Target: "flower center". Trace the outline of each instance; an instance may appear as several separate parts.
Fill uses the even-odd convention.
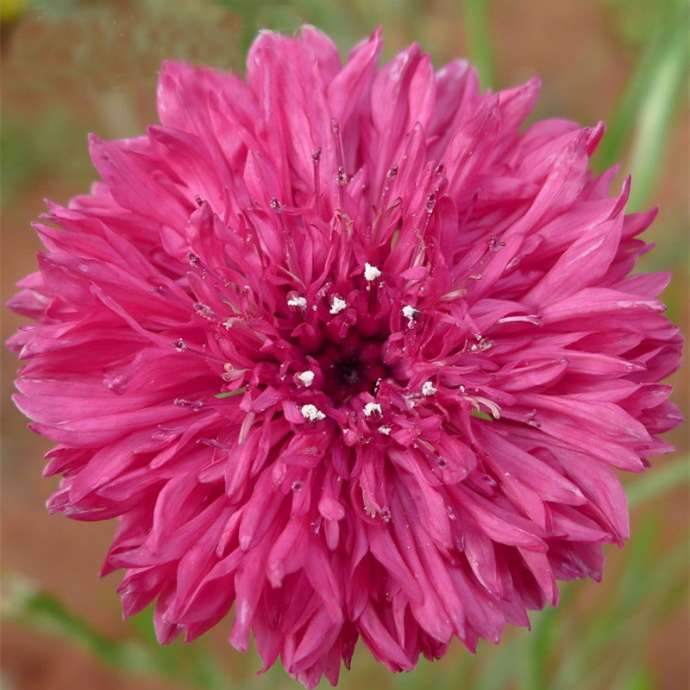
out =
[[[351,332],[343,343],[327,342],[316,358],[324,378],[323,392],[330,396],[336,406],[345,402],[352,396],[364,392],[375,393],[377,383],[390,374],[381,361],[381,352],[382,342],[375,339],[364,339]]]

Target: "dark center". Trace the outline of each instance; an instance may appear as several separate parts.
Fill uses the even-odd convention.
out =
[[[376,339],[365,339],[348,337],[344,343],[327,342],[317,356],[325,381],[324,390],[336,404],[345,403],[351,396],[365,392],[374,393],[378,382],[388,375],[388,370],[381,362],[381,342]]]

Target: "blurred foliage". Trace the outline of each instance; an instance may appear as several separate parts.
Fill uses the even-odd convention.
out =
[[[75,169],[73,158],[62,156],[65,143],[65,133],[70,132],[68,111],[57,107],[49,112],[43,113],[38,122],[37,126],[28,128],[25,121],[7,114],[3,118],[0,134],[0,148],[2,152],[2,160],[3,182],[0,191],[3,205],[12,203],[21,191],[52,171],[56,158],[61,158],[64,174],[73,176],[79,172]],[[83,145],[81,139],[77,145]]]
[[[633,47],[644,46],[649,42],[650,36],[656,32],[663,31],[668,27],[669,17],[676,16],[680,13],[687,11],[687,0],[614,0],[604,0],[614,13],[613,26],[622,38]],[[687,22],[685,28],[686,32],[688,28]]]
[[[631,210],[640,210],[647,205],[655,182],[662,170],[662,162],[672,122],[680,106],[687,103],[687,82],[690,52],[688,29],[690,25],[690,6],[675,0],[666,0],[659,5],[667,7],[662,15],[657,7],[654,22],[649,25],[657,27],[654,31],[648,31],[645,49],[597,154],[597,162],[605,169],[623,158],[626,146],[632,141],[629,168],[635,181],[630,202]],[[634,1],[632,8],[642,4]],[[637,15],[640,22],[645,13]],[[644,3],[645,8],[656,3]]]
[[[0,23],[4,24],[10,22],[16,21],[24,11],[26,7],[26,0],[0,0]]]
[[[19,620],[23,624],[32,628],[61,636],[84,648],[105,664],[122,672],[162,676],[205,690],[222,690],[226,685],[224,678],[214,658],[202,644],[185,646],[183,653],[179,653],[178,645],[162,646],[156,642],[151,623],[151,611],[147,611],[131,621],[133,633],[129,639],[121,640],[110,639],[98,632],[89,622],[70,611],[56,598],[20,576],[12,575],[5,577],[3,595],[0,605],[0,612],[4,618]]]

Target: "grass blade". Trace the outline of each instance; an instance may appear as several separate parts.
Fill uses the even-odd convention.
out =
[[[488,0],[465,0],[463,5],[469,56],[470,60],[478,71],[482,88],[491,88],[493,83],[493,65],[492,46],[489,29]]]

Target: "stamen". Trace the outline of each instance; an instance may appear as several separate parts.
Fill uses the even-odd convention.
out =
[[[334,296],[332,301],[331,306],[329,313],[335,315],[339,313],[347,307],[347,303],[344,300],[337,296]]]
[[[532,324],[538,326],[542,325],[539,315],[533,314],[534,315],[511,316],[498,319],[497,323],[502,323],[524,322]]]
[[[320,208],[320,167],[321,147],[318,147],[312,155],[314,182],[314,191],[315,207],[319,212]]]
[[[425,396],[432,396],[437,392],[437,388],[433,384],[431,381],[426,381],[422,386],[422,394]]]
[[[374,413],[381,414],[382,412],[382,408],[380,403],[369,402],[364,405],[363,411],[365,416],[368,417],[372,416]]]
[[[479,412],[483,412],[480,406],[481,405],[487,408],[494,419],[501,419],[501,407],[494,402],[482,396],[468,396],[466,398],[475,409]]]
[[[368,263],[365,263],[364,277],[368,282],[372,282],[381,276],[381,272],[379,268],[375,266]]]
[[[525,420],[527,424],[536,428],[540,428],[541,424],[536,418],[537,414],[537,410],[533,409],[525,415]]]
[[[190,264],[193,268],[200,269],[200,272],[209,275],[223,287],[226,287],[226,281],[217,273],[213,270],[203,261],[199,255],[192,251],[187,251],[187,258]]]
[[[288,306],[298,308],[302,310],[306,309],[307,305],[307,299],[301,296],[294,296],[287,300]]]
[[[314,380],[315,376],[314,372],[308,370],[298,374],[297,377],[302,383],[306,387],[310,387]]]
[[[207,305],[200,302],[195,302],[194,305],[195,313],[202,318],[212,321],[218,319],[215,313],[211,307]]]
[[[230,363],[225,362],[223,366],[224,372],[220,377],[226,382],[230,382],[242,377],[246,373],[247,369],[236,368]]]
[[[344,210],[344,188],[349,182],[349,177],[345,168],[345,163],[344,150],[340,130],[340,125],[339,120],[334,118],[332,121],[332,128],[336,141],[336,154],[338,167],[337,170],[337,179],[339,202],[340,208]]]
[[[301,413],[304,418],[311,422],[319,421],[324,419],[326,415],[318,409],[315,405],[311,404],[306,404],[301,407]]]
[[[383,189],[380,196],[378,209],[376,209],[376,213],[371,231],[372,238],[377,238],[377,233],[381,219],[388,209],[389,200],[393,182],[397,178],[399,167],[396,163],[387,172]]]
[[[286,220],[283,214],[283,206],[279,200],[275,197],[268,203],[276,214],[283,233],[286,262],[288,269],[290,275],[296,277],[297,271],[294,262],[295,248],[292,234],[286,223]]]
[[[193,411],[198,411],[203,408],[204,404],[201,400],[193,401],[187,399],[179,398],[175,398],[173,402],[176,406],[185,407],[190,409]]]
[[[490,251],[497,251],[506,245],[505,241],[501,240],[498,236],[492,236],[488,242],[488,247]]]
[[[226,361],[218,356],[205,350],[206,346],[202,345],[202,349],[191,347],[188,346],[182,338],[178,338],[177,340],[170,343],[170,346],[174,348],[178,352],[188,352],[200,356],[205,359],[215,361],[222,364]]]
[[[415,318],[420,314],[419,310],[410,305],[405,305],[402,309],[402,313],[404,317],[408,319],[408,328],[412,328],[414,324]]]
[[[490,339],[479,336],[477,343],[472,344],[469,351],[476,352],[483,352],[487,351],[493,347],[494,341]]]
[[[231,446],[224,444],[220,442],[216,439],[210,438],[201,438],[196,441],[197,444],[218,448],[224,450],[230,450]]]
[[[428,195],[425,204],[424,214],[421,220],[419,229],[421,237],[425,236],[437,203],[437,196],[436,191],[431,191]]]

